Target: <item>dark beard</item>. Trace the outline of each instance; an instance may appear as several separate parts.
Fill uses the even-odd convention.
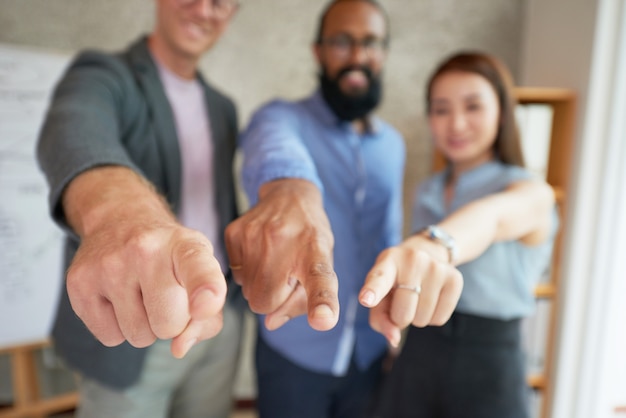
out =
[[[335,79],[331,79],[323,67],[319,76],[321,91],[324,99],[331,109],[340,120],[345,121],[352,121],[362,118],[376,108],[380,102],[382,97],[382,85],[380,76],[374,76],[369,68],[362,66],[354,66],[343,68],[337,75]],[[339,81],[343,75],[355,69],[363,72],[366,76],[368,80],[368,85],[367,89],[364,93],[356,95],[346,95],[341,89],[339,85]]]

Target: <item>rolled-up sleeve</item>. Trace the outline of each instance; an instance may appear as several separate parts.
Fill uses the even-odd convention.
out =
[[[256,204],[258,197],[258,190],[264,183],[274,180],[288,178],[296,178],[311,181],[323,192],[322,184],[317,172],[315,164],[300,134],[301,130],[306,128],[305,120],[300,119],[305,115],[300,115],[296,104],[276,100],[260,108],[253,116],[247,128],[240,137],[240,145],[243,155],[242,177],[243,185],[249,200],[252,205]]]

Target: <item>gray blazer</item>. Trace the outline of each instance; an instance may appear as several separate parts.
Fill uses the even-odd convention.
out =
[[[142,38],[123,53],[115,55],[92,51],[83,52],[74,61],[56,88],[37,146],[37,158],[50,186],[49,201],[52,217],[67,233],[65,252],[65,268],[69,265],[79,245],[78,237],[67,225],[61,204],[61,196],[64,189],[72,179],[85,170],[101,165],[119,165],[129,167],[146,176],[166,198],[174,213],[178,213],[181,189],[181,161],[173,114],[158,75],[158,71],[148,51],[146,38]],[[72,310],[64,285],[52,333],[55,348],[69,366],[87,376],[115,388],[128,387],[136,381],[142,368],[146,350],[134,348],[127,343],[109,349],[95,339]],[[237,215],[233,175],[233,163],[237,133],[237,114],[232,101],[208,85],[198,73],[205,90],[214,145],[214,175],[222,242],[213,244],[224,247],[223,230]]]

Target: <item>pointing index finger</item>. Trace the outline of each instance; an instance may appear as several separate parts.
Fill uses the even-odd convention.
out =
[[[398,273],[396,264],[391,256],[385,254],[381,254],[377,261],[368,274],[364,284],[359,295],[359,300],[362,305],[366,307],[372,307],[377,306],[380,302],[391,290],[394,287]]]
[[[209,243],[193,239],[180,242],[175,245],[172,254],[174,273],[178,281],[186,289],[188,296],[190,317],[195,320],[207,320],[221,313],[226,298],[226,282],[219,264],[213,255],[212,249]]]
[[[314,250],[314,255],[308,257],[302,267],[304,271],[302,282],[307,294],[308,321],[312,328],[321,331],[330,330],[336,325],[339,317],[338,284],[338,280],[329,257],[325,256],[320,252]]]

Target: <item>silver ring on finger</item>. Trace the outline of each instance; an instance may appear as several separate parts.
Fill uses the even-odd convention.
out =
[[[418,296],[421,292],[421,285],[414,285],[416,286],[410,285],[399,284],[395,287],[397,287],[397,289],[402,289],[409,290],[417,294]]]

